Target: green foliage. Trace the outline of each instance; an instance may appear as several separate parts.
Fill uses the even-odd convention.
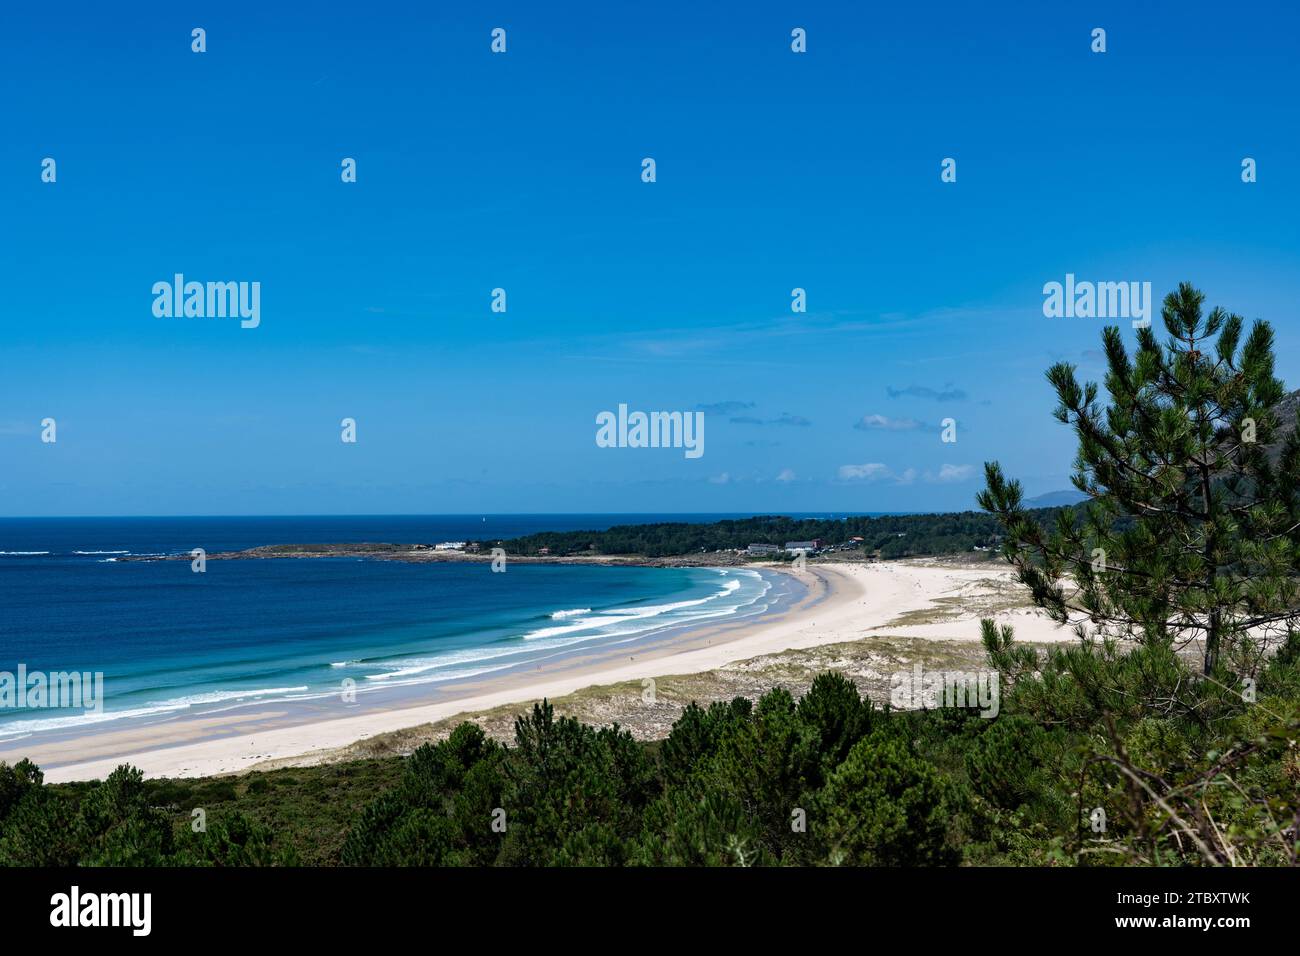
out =
[[[1285,637],[1300,614],[1300,437],[1294,408],[1285,422],[1282,383],[1274,377],[1273,332],[1267,322],[1255,322],[1243,345],[1243,318],[1218,308],[1203,314],[1204,295],[1185,282],[1163,300],[1162,317],[1170,339],[1162,346],[1150,327],[1137,332],[1137,353],[1130,355],[1116,326],[1103,330],[1108,404],[1101,403],[1097,383],[1080,384],[1068,362],[1055,365],[1046,374],[1058,396],[1057,419],[1073,428],[1079,444],[1073,484],[1090,499],[1080,512],[1061,512],[1050,530],[1023,509],[1020,483],[1007,480],[997,463],[986,464],[987,486],[977,500],[1005,529],[1003,550],[1036,602],[1059,622],[1091,627],[1094,636],[1136,640],[1148,645],[1203,646],[1203,673],[1226,683],[1257,674],[1268,646]]]
[[[0,763],[0,824],[4,821],[21,801],[31,792],[40,788],[43,781],[43,774],[37,766],[25,758],[12,767],[4,763]]]
[[[1021,715],[1012,715],[991,721],[987,729],[972,740],[965,754],[965,767],[973,792],[1000,808],[1014,810],[1028,800],[1040,786],[1037,776],[1039,763],[1045,750],[1046,733],[1040,725]]]
[[[947,822],[956,801],[953,786],[928,764],[911,753],[906,742],[893,735],[867,736],[855,744],[844,763],[833,772],[821,797],[826,820],[825,827],[831,862],[843,865],[906,866],[955,864],[961,860],[960,849],[949,841]]]
[[[838,519],[800,519],[772,516],[725,520],[708,524],[677,522],[616,526],[603,531],[544,532],[499,542],[509,554],[536,555],[545,547],[552,556],[584,554],[627,555],[662,557],[747,548],[751,543],[782,545],[787,542],[819,539],[832,546],[850,544],[855,536],[864,540],[854,548],[889,559],[944,554],[969,554],[977,546],[990,549],[1001,541],[1001,528],[996,518],[977,512],[914,515],[854,516]],[[1032,512],[1037,522],[1051,523],[1062,509],[1048,508]]]
[[[196,832],[191,829],[181,839],[176,854],[168,861],[171,865],[226,867],[251,866],[293,866],[299,863],[297,855],[290,850],[276,848],[273,834],[268,828],[237,811],[222,819],[208,822],[204,832]]]
[[[14,769],[0,763],[0,777],[18,777],[17,787],[10,791],[19,793],[0,822],[0,865],[29,867],[42,866],[72,866],[78,862],[79,852],[74,833],[77,804],[66,794],[42,785],[40,771],[24,759]]]
[[[685,786],[672,789],[648,807],[644,816],[642,832],[629,862],[641,865],[660,866],[740,866],[769,865],[775,861],[765,848],[761,827],[745,811],[734,795],[698,786]]]
[[[813,780],[819,786],[826,776],[844,761],[853,745],[870,731],[874,712],[872,702],[860,697],[855,684],[840,674],[829,672],[816,676],[807,694],[798,703],[797,714],[799,722],[815,734],[814,746],[818,754],[818,775]]]
[[[981,619],[981,638],[989,664],[998,672],[1001,680],[1011,685],[1020,677],[1035,671],[1038,665],[1038,656],[1032,647],[1015,644],[1012,626],[1003,624],[999,627],[992,619]]]
[[[660,773],[668,786],[680,786],[692,777],[702,761],[714,752],[721,738],[733,732],[735,727],[749,720],[752,714],[752,703],[746,698],[736,698],[729,703],[715,702],[706,711],[693,702],[686,707],[682,715],[674,724],[660,751]]]
[[[987,803],[985,824],[992,838],[977,851],[997,861],[1033,864],[1075,862],[1084,865],[1225,865],[1290,863],[1297,836],[1289,829],[1300,810],[1300,755],[1295,742],[1300,720],[1296,657],[1279,653],[1264,665],[1255,701],[1205,676],[1164,644],[1122,646],[1107,641],[1049,652],[1039,673],[1023,676],[1002,699],[1002,715],[968,746],[964,764],[973,794]],[[1015,650],[1010,633],[989,656]],[[1100,811],[1106,827],[1094,829],[1092,817]]]
[[[1002,550],[1037,604],[1080,636],[1078,646],[1052,651],[1033,674],[1035,655],[1014,645],[1010,630],[985,621],[983,637],[990,664],[1015,684],[1007,705],[1036,724],[1073,738],[1065,763],[1076,774],[1077,813],[1106,819],[1106,827],[1076,823],[1075,840],[1052,839],[1082,862],[1236,865],[1296,860],[1296,761],[1300,596],[1300,422],[1274,371],[1272,328],[1257,321],[1243,343],[1244,321],[1220,308],[1203,313],[1204,296],[1186,282],[1164,299],[1162,319],[1169,338],[1162,346],[1151,329],[1138,330],[1136,354],[1129,354],[1116,327],[1104,329],[1106,403],[1096,383],[1079,384],[1073,366],[1060,362],[1046,373],[1058,396],[1057,419],[1073,427],[1078,443],[1074,483],[1090,502],[1046,528],[1021,506],[1022,488],[989,462],[979,504],[998,518],[1006,532]],[[1035,755],[1000,738],[1000,727],[970,753],[966,770],[1005,808],[1030,796],[1005,787],[1014,769]],[[1188,667],[1191,653],[1200,655],[1200,668]]]
[[[489,826],[493,809],[500,805],[502,749],[474,724],[458,725],[448,739],[435,745],[422,745],[407,761],[405,773],[397,787],[377,799],[363,811],[341,850],[341,861],[348,865],[417,866],[434,865],[474,865],[492,862],[498,850]]]
[[[618,728],[595,728],[561,717],[545,701],[517,720],[514,746],[501,746],[467,723],[401,761],[368,761],[218,780],[148,781],[124,766],[102,783],[48,786],[34,765],[0,766],[0,862],[9,865],[292,865],[341,819],[347,822],[346,839],[314,861],[369,866],[649,866],[1103,864],[1288,863],[1295,838],[1287,828],[1300,810],[1300,754],[1295,743],[1300,715],[1300,653],[1273,656],[1260,674],[1258,702],[1249,704],[1204,680],[1165,648],[1140,645],[1126,652],[1112,646],[1054,651],[1003,691],[999,716],[990,720],[958,707],[909,712],[876,709],[840,674],[819,674],[800,701],[778,688],[753,703],[743,698],[687,708],[661,745],[643,745]],[[1141,703],[1167,683],[1191,685],[1183,704],[1155,711]],[[998,629],[990,655],[1020,656],[1012,634]],[[1107,830],[1094,834],[1086,824],[1094,807],[1106,811]],[[192,832],[189,809],[207,808],[207,832]],[[1128,775],[1131,771],[1188,825],[1183,827]],[[1205,821],[1208,858],[1188,834],[1201,838],[1196,815]]]
[[[544,700],[526,717],[516,718],[515,745],[503,765],[506,780],[502,808],[506,811],[507,829],[500,849],[500,862],[516,865],[547,865],[558,847],[563,848],[567,859],[587,863],[623,863],[627,843],[639,830],[641,812],[656,792],[656,776],[641,747],[617,725],[597,730],[568,717],[555,718],[552,706]]]
[[[836,799],[827,797],[828,782],[873,727],[886,721],[843,675],[821,674],[800,702],[780,688],[767,693],[754,705],[744,699],[686,708],[652,763],[645,748],[616,727],[595,729],[568,718],[557,718],[548,701],[516,720],[514,747],[492,750],[476,727],[462,724],[445,743],[422,748],[409,759],[404,781],[366,808],[344,847],[344,862],[369,865],[476,863],[507,865],[758,865],[830,862],[824,831]],[[900,791],[902,819],[944,819],[950,808],[937,770],[917,778],[911,763]],[[457,809],[477,771],[483,770],[483,796],[471,802],[476,811],[466,816]],[[472,860],[454,851],[474,834],[486,842],[482,856]],[[913,858],[930,862],[952,862],[952,856],[927,848]],[[901,859],[902,850],[891,843],[872,849],[883,859]],[[854,853],[865,853],[871,834],[855,834]],[[837,795],[850,800],[847,778],[841,779]],[[499,808],[505,832],[491,827]]]
[[[82,801],[74,827],[76,845],[80,848],[82,864],[95,866],[116,865],[159,866],[172,853],[174,844],[171,823],[165,813],[151,806],[148,800],[141,770],[128,766],[120,766]]]
[[[26,759],[13,767],[0,763],[0,866],[229,866],[294,865],[299,859],[291,849],[277,847],[271,830],[236,811],[199,834],[189,829],[189,816],[179,817],[173,810],[154,802],[161,791],[174,795],[187,790],[171,780],[160,786],[145,781],[140,770],[123,765],[99,783],[53,786],[45,785],[40,771]]]
[[[721,736],[716,750],[698,777],[698,784],[716,792],[727,794],[757,829],[759,847],[774,859],[798,858],[807,853],[810,836],[792,829],[792,815],[801,810],[807,815],[821,773],[816,730],[799,720],[794,699],[783,688],[770,691],[760,699],[750,720],[733,726],[731,733]]]

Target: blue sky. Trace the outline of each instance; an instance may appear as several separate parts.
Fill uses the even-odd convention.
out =
[[[1053,418],[1044,368],[1064,358],[1095,377],[1101,319],[1045,319],[1042,284],[1065,278],[1150,281],[1158,298],[1186,278],[1224,307],[1276,325],[1280,376],[1297,387],[1300,285],[1297,13],[1294,4],[679,4],[316,4],[291,13],[263,3],[10,6],[0,27],[0,254],[0,515],[940,510],[972,508],[983,461],[997,458],[1035,494],[1066,487],[1074,443]],[[679,450],[597,448],[595,415],[623,403],[636,410],[705,410],[705,455],[689,460]],[[154,317],[151,285],[180,272],[190,279],[260,281],[262,322]],[[791,28],[807,29],[808,53],[790,52]],[[358,182],[340,182],[341,158],[357,159]],[[942,418],[958,420],[957,444],[940,442]],[[507,29],[507,53],[489,52],[492,28]],[[357,419],[358,443],[340,442],[342,418]],[[1107,29],[1107,53],[1090,53],[1092,28]],[[191,53],[191,28],[207,29],[207,53]],[[807,289],[808,312],[790,312],[792,288]],[[1242,184],[1240,162],[1257,159],[1259,182]],[[58,421],[57,444],[39,441],[44,417]],[[957,159],[957,183],[940,182],[942,158]],[[57,183],[41,183],[42,158],[56,158]],[[507,289],[508,312],[489,310],[494,287]],[[657,183],[640,181],[645,156],[657,160]]]

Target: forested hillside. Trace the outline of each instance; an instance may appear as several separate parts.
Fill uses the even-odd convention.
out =
[[[670,523],[617,526],[604,531],[547,532],[504,541],[503,545],[509,554],[536,555],[545,547],[554,556],[589,554],[658,557],[720,550],[741,549],[758,542],[780,546],[791,541],[820,540],[829,546],[849,544],[870,554],[879,551],[882,558],[967,553],[978,547],[996,547],[1002,531],[995,516],[972,511],[958,513],[810,519],[769,516],[725,520],[710,524]],[[1034,512],[1035,518],[1045,525],[1055,521],[1060,508],[1046,508]]]

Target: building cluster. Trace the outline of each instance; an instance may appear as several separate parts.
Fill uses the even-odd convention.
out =
[[[438,551],[477,552],[482,548],[479,542],[450,541],[445,541],[433,545],[433,550]],[[429,545],[415,545],[415,550],[429,550]]]
[[[788,541],[781,546],[765,543],[752,543],[742,552],[748,556],[760,557],[786,553],[824,554],[839,551],[853,551],[861,549],[865,540],[859,536],[854,536],[847,541],[836,545],[829,545],[822,539],[815,539],[804,541]]]

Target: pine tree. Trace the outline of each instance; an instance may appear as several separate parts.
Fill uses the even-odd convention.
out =
[[[1181,648],[1194,642],[1203,649],[1206,676],[1221,668],[1239,675],[1254,674],[1267,647],[1284,638],[1299,616],[1296,581],[1300,568],[1300,444],[1294,422],[1284,430],[1277,408],[1285,393],[1274,373],[1273,332],[1268,322],[1256,321],[1242,345],[1243,318],[1216,308],[1203,317],[1203,294],[1185,282],[1163,300],[1162,319],[1170,338],[1162,345],[1150,327],[1138,330],[1136,353],[1130,358],[1117,327],[1103,330],[1108,404],[1102,406],[1097,383],[1078,384],[1075,366],[1058,362],[1046,374],[1060,401],[1054,417],[1073,428],[1079,441],[1073,483],[1089,499],[1077,509],[1062,511],[1054,528],[1043,528],[1023,511],[1020,482],[1007,480],[997,462],[986,463],[987,488],[977,496],[980,506],[998,516],[1007,534],[1003,550],[1038,603],[1056,622],[1074,624],[1081,638],[1123,638]]]

